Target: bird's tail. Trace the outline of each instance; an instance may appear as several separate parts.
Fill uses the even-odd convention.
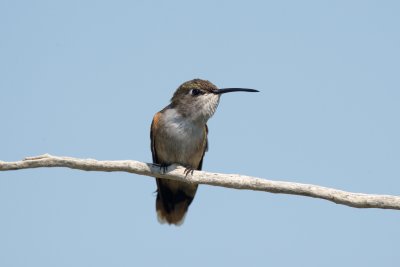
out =
[[[170,180],[162,179],[157,179],[157,189],[156,208],[158,220],[161,223],[165,223],[179,225],[183,223],[187,210],[193,199],[195,195],[198,185],[189,184],[184,182],[179,182]]]

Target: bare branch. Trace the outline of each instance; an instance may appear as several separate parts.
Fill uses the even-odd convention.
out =
[[[200,171],[195,171],[193,175],[185,176],[183,167],[175,165],[169,167],[168,172],[164,174],[160,172],[160,168],[153,164],[140,162],[131,160],[113,161],[100,161],[92,159],[81,159],[69,157],[62,157],[46,154],[40,156],[32,157],[28,157],[21,161],[13,162],[6,162],[0,161],[0,171],[14,170],[47,167],[64,167],[88,171],[101,171],[110,172],[117,171],[133,173],[147,176],[163,178],[200,184],[205,184],[230,188],[252,190],[286,194],[299,195],[324,199],[335,203],[357,208],[361,208],[400,209],[400,196],[364,194],[348,192],[340,190],[314,185],[279,181],[274,181],[248,176],[232,174],[223,174]]]

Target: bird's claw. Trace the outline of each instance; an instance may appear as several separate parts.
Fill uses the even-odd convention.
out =
[[[160,170],[161,173],[164,174],[167,172],[169,165],[167,164],[156,164],[159,166]]]
[[[185,176],[185,179],[187,177],[189,173],[192,175],[193,175],[194,171],[194,169],[190,168],[185,168],[184,172]]]

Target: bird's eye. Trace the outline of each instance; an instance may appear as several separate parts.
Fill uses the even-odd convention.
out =
[[[190,91],[191,95],[196,96],[201,94],[203,92],[201,90],[197,89],[191,89]]]

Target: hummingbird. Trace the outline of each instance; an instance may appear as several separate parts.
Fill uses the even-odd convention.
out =
[[[208,148],[208,132],[207,121],[213,116],[218,106],[221,95],[230,92],[258,92],[258,90],[242,88],[229,88],[219,89],[209,81],[200,79],[194,79],[183,83],[177,88],[171,99],[170,104],[160,111],[155,114],[152,121],[150,134],[152,155],[153,163],[159,165],[161,170],[165,172],[170,164],[178,164],[185,167],[185,174],[193,173],[193,171],[202,169],[204,155]],[[158,222],[178,225],[182,224],[189,206],[192,202],[197,191],[198,185],[179,181],[156,178],[157,187],[156,208]]]

